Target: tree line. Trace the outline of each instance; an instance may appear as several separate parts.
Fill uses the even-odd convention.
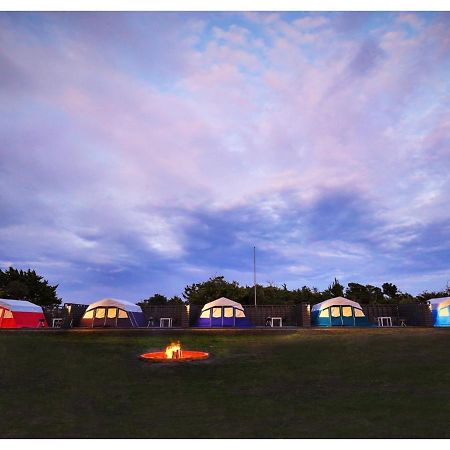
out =
[[[279,286],[271,284],[264,286],[257,283],[256,288],[257,305],[263,305],[296,304],[304,302],[315,304],[334,297],[342,296],[362,304],[395,304],[417,302],[424,302],[431,298],[450,296],[450,290],[448,286],[441,291],[435,292],[424,291],[417,296],[399,290],[395,284],[385,282],[381,287],[350,282],[345,288],[336,278],[323,292],[314,287],[305,286],[292,290],[288,289],[286,283]],[[223,275],[210,278],[206,281],[185,286],[182,296],[186,304],[201,305],[221,297],[226,297],[245,305],[254,303],[254,286],[241,285],[236,281],[226,281]],[[179,296],[168,299],[163,295],[157,294],[140,302],[144,305],[167,304],[175,304],[184,302]]]
[[[424,302],[431,298],[445,297],[450,296],[450,289],[448,285],[440,291],[425,291],[416,296],[399,290],[395,284],[386,282],[380,286],[367,285],[351,282],[345,287],[336,278],[325,290],[321,291],[315,287],[304,286],[296,289],[288,289],[286,283],[280,286],[269,284],[265,286],[257,284],[256,288],[257,304],[261,305],[296,304],[304,302],[315,304],[334,297],[342,296],[362,304],[395,304],[417,302]],[[170,305],[183,304],[202,305],[220,297],[226,297],[245,305],[254,304],[254,286],[241,285],[236,281],[227,281],[224,276],[214,276],[203,282],[187,285],[184,289],[182,296],[174,296],[170,298],[158,293],[137,302],[142,305]],[[24,271],[11,267],[7,270],[0,270],[0,298],[11,299],[23,299],[42,306],[54,306],[62,303],[62,299],[58,297],[57,292],[58,285],[51,286],[48,281],[31,269]]]

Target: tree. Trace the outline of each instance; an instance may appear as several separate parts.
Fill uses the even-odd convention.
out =
[[[407,292],[398,291],[398,293],[396,297],[396,301],[399,303],[409,303],[416,302],[419,300]]]
[[[362,285],[358,283],[348,283],[348,287],[346,290],[345,296],[350,299],[360,303],[366,304],[371,303],[379,303],[383,302],[384,297],[381,288],[375,286],[369,285]]]
[[[332,284],[324,291],[323,295],[327,297],[327,298],[342,297],[344,296],[344,286],[340,284],[336,277]]]
[[[52,286],[41,276],[37,275],[34,270],[29,269],[26,271],[18,270],[12,267],[4,271],[0,269],[0,297],[8,299],[16,299],[27,300],[41,306],[48,306],[61,304],[61,298],[58,297],[56,291],[58,285]]]
[[[349,283],[345,293],[345,297],[360,303],[369,303],[370,301],[370,296],[366,286],[362,285],[358,283],[351,283],[353,282]]]
[[[366,288],[369,295],[369,303],[382,303],[384,300],[382,289],[376,286],[368,285],[366,285]]]
[[[206,282],[189,285],[184,288],[183,296],[189,304],[203,305],[212,300],[222,297],[227,297],[236,300],[241,297],[242,293],[240,290],[239,284],[235,281],[231,282],[226,281],[223,276],[210,277]]]
[[[164,305],[168,303],[168,300],[166,296],[157,293],[147,299],[143,300],[143,301],[138,303],[138,304],[143,305]]]
[[[168,304],[176,305],[177,304],[184,304],[183,300],[178,296],[174,296],[168,300],[167,303]]]
[[[398,295],[399,292],[397,286],[391,283],[383,283],[382,287],[383,291],[383,294],[389,298],[390,299],[396,299]]]
[[[292,293],[292,297],[295,304],[305,302],[313,304],[319,303],[325,299],[321,292],[319,292],[317,288],[313,287],[314,288],[309,288],[308,286],[304,286],[300,289],[295,289]]]

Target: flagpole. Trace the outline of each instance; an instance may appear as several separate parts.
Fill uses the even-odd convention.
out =
[[[255,308],[257,304],[257,297],[256,280],[256,248],[254,245],[254,298]]]

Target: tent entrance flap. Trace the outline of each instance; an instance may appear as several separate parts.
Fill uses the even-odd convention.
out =
[[[330,307],[330,311],[331,325],[334,326],[341,326],[343,325],[340,308],[339,306],[332,306]]]
[[[235,308],[231,307],[223,307],[222,316],[222,326],[227,327],[234,327],[235,325],[235,313],[234,315]]]
[[[214,327],[221,327],[222,325],[222,308],[220,307],[213,307],[211,313],[211,326]]]
[[[355,322],[353,312],[353,308],[350,306],[341,306],[341,311],[342,325],[345,326],[354,326]]]

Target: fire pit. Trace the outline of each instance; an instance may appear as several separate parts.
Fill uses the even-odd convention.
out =
[[[180,362],[185,361],[200,360],[208,358],[209,354],[205,352],[198,351],[182,350],[180,342],[176,341],[177,342],[172,342],[166,347],[165,351],[157,352],[151,352],[140,355],[140,359],[149,361],[158,362]]]

